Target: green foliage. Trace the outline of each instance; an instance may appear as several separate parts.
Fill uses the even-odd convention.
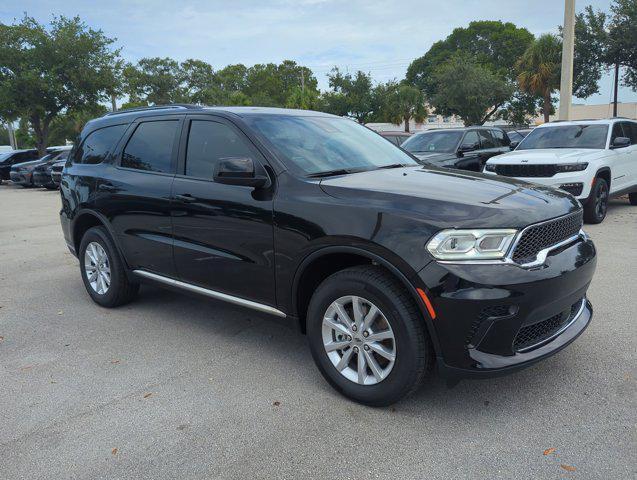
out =
[[[372,80],[371,75],[358,70],[355,75],[349,73],[343,74],[338,68],[334,68],[328,76],[329,81],[329,85],[332,91],[324,97],[324,107],[327,112],[343,116],[347,115],[353,117],[360,123],[365,123],[371,120],[376,106],[372,89]]]
[[[518,84],[523,91],[539,96],[543,99],[543,107],[544,121],[548,122],[552,108],[552,101],[551,96],[553,92],[559,89],[560,83],[561,63],[562,41],[554,34],[544,34],[534,41],[524,53],[517,64],[518,78]]]
[[[437,113],[445,116],[456,115],[463,119],[465,125],[480,125],[492,117],[505,102],[509,100],[513,92],[512,85],[486,67],[482,65],[471,55],[463,52],[458,52],[450,57],[447,61],[437,67],[433,74],[433,80],[436,93],[431,98],[431,103],[435,108]]]
[[[604,27],[607,16],[602,12],[595,12],[591,6],[587,6],[584,12],[576,15],[575,30],[574,62],[573,67],[573,94],[580,98],[586,98],[598,92],[601,75],[601,64],[603,59],[606,37]]]
[[[10,145],[9,133],[7,128],[1,125],[0,126],[0,145]]]
[[[35,138],[35,142],[42,155],[48,145],[51,122],[59,113],[104,100],[107,92],[115,88],[116,82],[114,68],[119,51],[112,49],[113,40],[105,36],[102,31],[89,28],[78,18],[54,17],[48,29],[32,18],[25,16],[20,22],[12,25],[0,24],[0,117],[12,119],[23,117],[28,119]]]
[[[134,66],[129,64],[123,69],[124,89],[132,102],[144,101],[150,104],[165,104],[183,101],[184,93],[182,86],[182,73],[179,63],[169,58],[143,58]]]
[[[611,6],[611,14],[606,41],[606,48],[604,56],[604,63],[608,65],[613,65],[617,64],[624,67],[623,82],[626,85],[637,91],[637,0],[615,0]]]
[[[408,68],[406,78],[407,82],[419,88],[429,97],[437,93],[437,84],[434,78],[434,72],[452,56],[459,52],[474,58],[475,62],[500,78],[507,80],[513,80],[515,76],[515,63],[533,40],[533,36],[526,28],[519,28],[511,22],[504,23],[500,21],[473,21],[465,28],[457,28],[444,40],[434,43],[425,55],[414,60]]]
[[[388,82],[387,84],[381,85],[375,89],[376,96],[380,99],[381,108],[380,106],[381,118],[385,121],[397,124],[404,122],[405,131],[409,133],[409,123],[412,119],[418,122],[423,122],[427,114],[427,110],[425,106],[425,99],[423,93],[415,87],[405,84],[398,84],[394,82]]]

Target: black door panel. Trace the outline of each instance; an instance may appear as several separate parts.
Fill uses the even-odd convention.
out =
[[[223,119],[211,120],[210,115],[203,119],[192,116],[184,127],[184,138],[180,155],[179,171],[190,175],[176,175],[173,187],[172,217],[174,240],[174,256],[178,277],[183,281],[266,304],[275,305],[274,261],[272,196],[271,191],[242,186],[220,184],[212,180],[214,167],[220,158],[239,157],[250,157],[261,167],[265,161],[258,151],[236,127]]]

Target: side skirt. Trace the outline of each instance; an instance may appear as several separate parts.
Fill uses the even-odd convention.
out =
[[[133,270],[134,274],[140,277],[156,281],[160,283],[192,292],[216,299],[248,308],[284,318],[287,317],[285,313],[271,306],[248,300],[213,290],[208,289],[171,278],[160,275],[143,270]]]

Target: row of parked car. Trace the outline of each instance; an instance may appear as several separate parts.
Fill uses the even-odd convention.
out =
[[[622,118],[547,123],[531,130],[517,130],[506,132],[500,128],[483,126],[454,129],[439,129],[429,130],[407,137],[399,146],[424,162],[439,166],[515,178],[558,188],[568,192],[578,199],[584,208],[584,218],[589,223],[601,223],[605,217],[609,199],[628,194],[630,203],[637,206],[637,121]],[[389,137],[395,132],[382,132],[382,136]]]
[[[13,150],[0,154],[0,184],[4,180],[9,180],[24,187],[43,187],[49,189],[55,189],[59,188],[63,168],[72,146],[55,146],[47,148],[47,155],[40,157],[37,149],[31,149]]]

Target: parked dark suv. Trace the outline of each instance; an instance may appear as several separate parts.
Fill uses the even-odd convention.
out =
[[[441,167],[453,168],[480,172],[488,159],[494,156],[511,151],[510,140],[506,133],[498,127],[477,127],[432,129],[415,134],[402,143],[401,147],[411,153],[420,160]]]
[[[592,308],[585,295],[596,266],[595,246],[581,230],[582,212],[579,203],[566,192],[509,179],[418,164],[409,154],[352,120],[315,112],[251,107],[210,108],[174,106],[109,114],[87,123],[63,171],[61,224],[69,249],[79,257],[81,275],[89,295],[99,304],[111,308],[133,299],[143,280],[196,293],[284,318],[307,334],[312,354],[325,379],[338,391],[362,403],[387,406],[420,386],[433,365],[453,382],[462,377],[495,375],[525,367],[562,349],[583,332],[592,318]]]

